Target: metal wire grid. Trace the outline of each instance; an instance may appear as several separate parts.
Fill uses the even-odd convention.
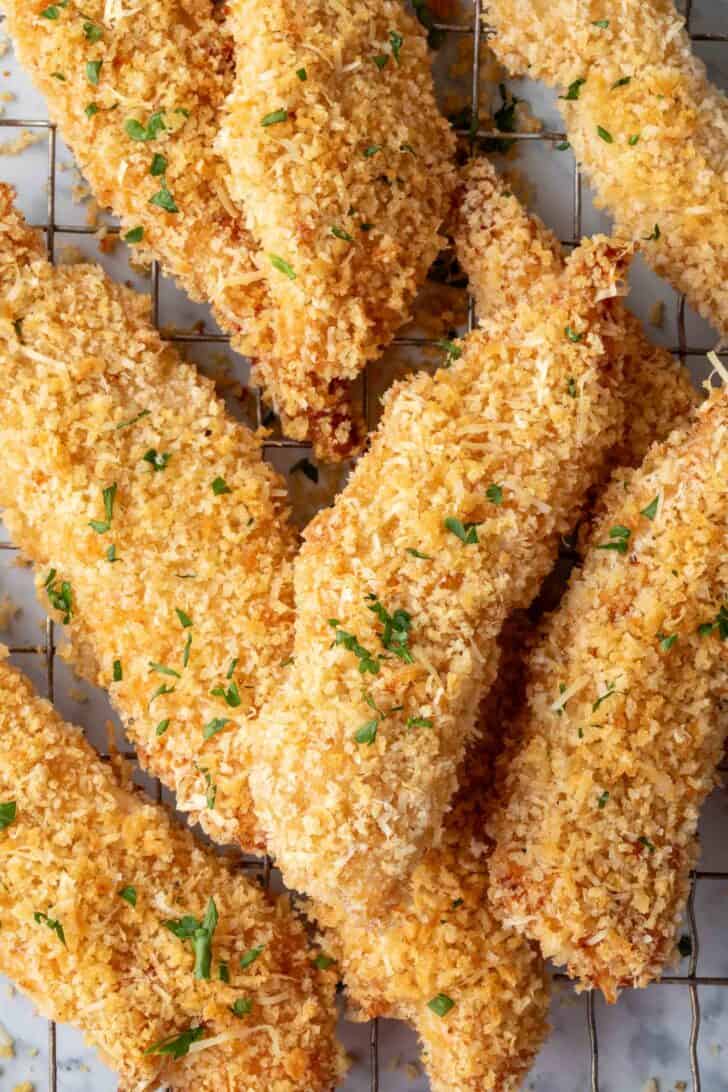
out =
[[[695,912],[695,897],[698,883],[728,880],[728,871],[695,870],[693,874],[687,908],[687,925],[692,947],[686,975],[663,975],[653,986],[676,986],[688,989],[691,1012],[688,1045],[693,1092],[703,1092],[698,1052],[700,1025],[700,987],[728,987],[728,977],[696,974],[700,943]],[[482,18],[483,0],[473,0],[473,20],[470,24],[436,23],[434,29],[444,34],[472,37],[472,64],[470,98],[472,124],[469,129],[457,130],[460,136],[469,140],[472,153],[478,143],[492,139],[494,132],[479,127],[480,91],[480,65],[483,43],[496,32],[484,24]],[[46,130],[48,137],[47,177],[47,220],[38,226],[45,231],[49,261],[55,261],[55,234],[90,235],[96,231],[93,227],[57,223],[56,218],[56,179],[57,133],[55,125],[46,120],[0,118],[0,128],[29,128]],[[584,1012],[590,1055],[590,1092],[600,1092],[598,1024],[593,995],[590,991],[584,998]],[[56,650],[53,620],[46,619],[43,646],[16,646],[10,649],[13,654],[42,654],[45,664],[48,698],[54,701],[54,666]],[[680,296],[677,305],[678,344],[670,348],[685,364],[688,356],[703,356],[714,346],[692,346],[688,344],[685,317],[686,297]],[[560,240],[564,246],[577,245],[582,235],[582,175],[575,161],[573,175],[572,238]],[[177,344],[230,344],[227,336],[213,333],[173,332],[161,334],[165,339]],[[369,1050],[370,1092],[379,1092],[379,1024],[375,1019],[370,1026]],[[55,1022],[48,1021],[48,1092],[58,1092],[58,1076]],[[554,145],[568,139],[564,132],[544,130],[534,133],[508,133],[508,140],[536,141]],[[685,0],[685,13],[687,29],[693,42],[728,43],[728,34],[690,33],[694,0]],[[265,887],[270,886],[271,858],[255,859],[246,856],[240,859],[240,867],[258,873]],[[152,318],[159,329],[160,294],[160,268],[155,261],[151,274]],[[284,449],[307,450],[307,445],[284,438],[267,439],[263,450]],[[393,344],[414,347],[434,346],[434,339],[414,337],[398,337]],[[364,418],[369,422],[369,386],[365,375],[362,392]],[[256,421],[259,428],[263,423],[263,407],[260,391],[255,390]],[[475,324],[474,299],[468,295],[467,328],[471,331]],[[153,784],[157,800],[161,800],[161,785],[156,779]],[[14,551],[12,544],[0,543],[0,550]],[[553,978],[568,981],[568,975],[557,973]],[[728,349],[721,349],[718,355],[728,357]]]

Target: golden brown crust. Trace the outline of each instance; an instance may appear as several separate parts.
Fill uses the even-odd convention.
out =
[[[596,524],[583,570],[574,578],[561,608],[546,621],[540,642],[530,656],[528,691],[529,711],[516,721],[517,754],[504,776],[504,803],[490,825],[499,845],[491,861],[491,898],[506,921],[540,943],[544,954],[567,966],[570,974],[613,1000],[622,985],[647,985],[670,959],[696,853],[695,835],[699,806],[713,785],[725,733],[716,710],[728,691],[728,644],[718,618],[728,595],[726,481],[727,470],[728,395],[716,392],[688,429],[675,431],[667,443],[653,448],[641,470],[624,473],[620,488],[612,487],[610,504]]]
[[[297,539],[288,524],[285,484],[261,459],[259,438],[228,417],[212,385],[162,342],[147,320],[148,300],[112,283],[97,266],[78,265],[55,268],[33,254],[37,239],[12,206],[12,191],[0,186],[0,350],[5,378],[2,390],[0,498],[12,539],[37,566],[37,585],[43,606],[52,606],[65,580],[71,585],[70,658],[81,673],[109,689],[144,766],[176,792],[178,804],[220,842],[236,841],[249,848],[264,845],[247,789],[248,767],[259,732],[253,725],[259,709],[273,697],[284,658],[289,655],[292,624],[292,561]],[[115,487],[113,514],[107,530],[103,490]],[[216,788],[214,807],[208,806],[213,784]]]
[[[264,1088],[284,1092],[329,1092],[342,1072],[342,1056],[335,1042],[335,974],[316,968],[302,924],[291,913],[286,900],[270,901],[257,885],[196,844],[191,835],[174,824],[166,812],[121,787],[76,729],[62,722],[50,705],[35,696],[28,682],[4,660],[0,663],[0,802],[15,804],[15,819],[0,832],[0,914],[0,966],[49,1018],[76,1025],[120,1077],[122,1087],[144,1090],[163,1084],[179,1092],[218,1092],[222,1087],[248,1092]],[[175,937],[163,923],[189,914],[201,920],[212,897],[220,919],[213,935],[211,981],[194,979],[192,946]],[[201,1028],[201,1038],[181,1060],[144,1052],[162,1040],[194,1028]],[[241,996],[253,1003],[249,1014],[239,1018],[229,1010]],[[240,969],[241,956],[261,946],[260,955],[248,969]],[[221,960],[229,967],[229,985],[218,979]]]
[[[510,71],[525,72],[561,89],[569,139],[597,193],[598,201],[614,214],[617,234],[641,241],[647,260],[679,290],[685,292],[693,306],[723,334],[728,333],[728,99],[708,81],[704,64],[693,55],[689,39],[671,0],[581,0],[575,5],[567,0],[490,0],[486,17],[498,29],[490,45]]]

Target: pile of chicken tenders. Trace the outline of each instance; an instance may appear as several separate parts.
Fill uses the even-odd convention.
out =
[[[285,480],[262,459],[264,438],[232,417],[213,386],[154,329],[147,300],[91,264],[52,265],[42,236],[22,219],[11,187],[0,183],[0,506],[12,541],[33,565],[38,599],[67,636],[63,653],[77,674],[108,691],[142,767],[172,791],[177,808],[219,845],[270,856],[300,900],[271,895],[139,792],[121,764],[105,762],[0,652],[0,967],[48,1017],[78,1026],[128,1090],[331,1092],[345,1076],[348,1060],[336,1037],[338,982],[355,1018],[402,1018],[417,1030],[431,1087],[438,1092],[506,1092],[520,1088],[548,1032],[549,959],[612,1003],[623,988],[647,986],[671,964],[697,852],[696,823],[723,752],[728,681],[728,372],[713,353],[714,386],[702,391],[624,305],[630,264],[638,249],[725,338],[728,333],[728,100],[708,82],[671,0],[491,0],[486,14],[499,62],[558,88],[569,140],[615,231],[584,240],[567,255],[472,141],[464,149],[438,108],[431,70],[432,12],[393,0],[227,0],[151,0],[128,9],[123,0],[3,0],[9,34],[100,204],[112,209],[139,261],[155,260],[195,300],[208,303],[290,438],[309,443],[322,462],[358,457],[344,489],[300,534],[291,519]],[[446,341],[443,364],[394,383],[371,435],[357,406],[357,378],[405,325],[433,260],[451,240],[479,319],[466,337]],[[576,565],[547,612],[541,590],[575,528]]]

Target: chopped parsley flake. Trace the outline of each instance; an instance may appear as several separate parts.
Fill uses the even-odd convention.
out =
[[[603,19],[599,20],[592,21],[592,25],[601,29],[605,29],[609,27],[609,19]]]
[[[218,496],[231,493],[231,490],[223,478],[219,476],[212,481],[212,490],[214,495]]]
[[[486,496],[488,500],[496,506],[500,506],[503,501],[503,490],[501,486],[496,483],[489,485],[486,491]]]
[[[56,573],[56,569],[51,569],[44,584],[49,601],[52,607],[58,611],[63,613],[63,624],[68,625],[73,614],[72,597],[72,590],[70,582],[64,580],[57,586],[55,581]]]
[[[215,718],[206,724],[203,730],[203,737],[206,741],[224,729],[230,722],[230,718]]]
[[[253,1003],[252,999],[240,997],[233,1004],[230,1008],[234,1015],[240,1018],[250,1013],[253,1007]]]
[[[115,426],[115,430],[119,430],[133,425],[143,418],[150,415],[152,411],[145,409],[132,418],[126,420]],[[143,229],[132,229],[135,231],[139,230],[143,232]],[[136,241],[135,239],[130,241]]]
[[[4,831],[15,821],[17,812],[17,806],[15,800],[10,802],[0,803],[0,831]]]
[[[304,457],[294,464],[291,468],[291,473],[298,472],[302,472],[311,482],[318,483],[319,479],[319,472],[318,467],[314,464],[306,457]]]
[[[380,636],[380,640],[385,649],[392,652],[404,662],[410,664],[415,661],[408,646],[409,634],[411,627],[411,616],[406,610],[398,609],[391,615],[374,595],[366,595],[369,601],[369,608],[383,624],[384,628]]]
[[[193,977],[198,980],[209,980],[211,976],[212,941],[219,918],[214,899],[210,897],[204,918],[200,921],[191,915],[186,915],[181,918],[168,920],[163,922],[164,926],[182,941],[191,940],[195,958]]]
[[[118,893],[119,897],[121,898],[134,908],[137,904],[137,892],[135,886],[129,885],[120,889]]]
[[[604,141],[609,144],[613,143],[613,137],[611,133],[603,127],[600,124],[597,128],[597,133],[600,138]]]
[[[389,36],[392,52],[392,53],[397,64],[400,64],[400,53],[404,40],[401,34],[395,31],[390,31]]]
[[[448,1014],[454,1006],[454,1001],[448,996],[440,992],[428,1002],[428,1008],[441,1018]]]
[[[168,686],[165,684],[160,684],[151,697],[149,703],[149,708],[156,699],[158,697],[174,693],[176,688]]]
[[[598,798],[598,809],[603,810],[606,804],[609,799],[610,795],[609,791],[604,790]]]
[[[269,254],[269,259],[274,268],[285,275],[289,280],[296,280],[297,275],[291,265],[282,258],[274,254]]]
[[[585,78],[578,78],[570,84],[565,95],[561,96],[559,98],[569,101],[579,100],[581,88],[586,82]]]
[[[288,111],[285,109],[279,109],[264,116],[261,121],[261,125],[264,127],[269,127],[276,124],[282,123],[288,120]]]
[[[240,959],[240,965],[241,969],[246,969],[254,963],[259,957],[263,951],[265,946],[261,944],[261,946],[251,948],[243,954]]]
[[[150,464],[154,472],[159,472],[165,470],[172,456],[170,453],[160,453],[155,449],[150,449],[142,456],[142,460]]]
[[[650,235],[644,237],[644,241],[656,241],[660,239],[661,233],[659,225],[655,224],[653,230]]]
[[[628,142],[629,146],[636,146],[640,139],[640,134],[633,134],[629,136]]]
[[[152,671],[164,675],[174,677],[179,679],[181,677],[179,672],[169,667],[159,663],[151,661],[150,660],[148,665],[151,672]]]
[[[653,498],[653,500],[639,513],[652,521],[655,517],[657,513],[659,504],[659,494]]]
[[[353,242],[353,237],[347,232],[343,229],[335,225],[331,227],[331,234],[337,238],[344,241],[349,242]]]
[[[359,744],[369,745],[373,744],[376,738],[380,721],[380,717],[375,717],[365,723],[358,728],[354,735],[355,741]]]
[[[229,680],[232,679],[235,670],[237,666],[238,660],[236,657],[231,662],[225,677]]]
[[[40,14],[43,18],[53,21],[59,19],[59,11],[57,7],[52,5],[44,9]]]
[[[46,925],[49,929],[55,933],[63,945],[67,947],[63,926],[57,919],[50,918],[47,914],[40,912],[34,912],[34,919],[37,923]]]
[[[97,534],[104,534],[110,530],[113,514],[113,510],[117,489],[117,484],[115,483],[105,489],[104,487],[102,494],[106,519],[102,521],[93,520],[89,521],[89,525]]]
[[[215,687],[211,692],[212,696],[222,697],[230,708],[236,708],[240,706],[242,701],[237,684],[233,681],[228,688],[221,686]]]
[[[209,810],[213,810],[215,806],[217,792],[217,788],[208,769],[204,767],[198,766],[195,762],[195,768],[199,774],[201,774],[205,782],[206,788],[206,803]]]
[[[127,119],[124,125],[126,134],[134,141],[147,142],[154,140],[162,130],[163,131],[167,128],[163,118],[162,112],[155,112],[150,116],[149,121],[146,127],[136,119]]]
[[[570,147],[570,142],[566,141],[562,141],[555,145],[555,149],[560,152],[567,151]]]
[[[52,77],[62,82],[66,82],[66,77],[61,71],[57,71],[52,73]]]
[[[86,64],[86,76],[89,83],[94,86],[98,86],[100,73],[102,67],[103,61],[99,60],[94,61],[88,61]]]
[[[610,528],[609,534],[610,542],[599,544],[596,548],[600,550],[609,550],[617,552],[623,555],[627,554],[629,547],[629,540],[631,536],[631,530],[621,525],[616,525]]]
[[[229,965],[225,962],[220,962],[218,969],[218,976],[219,980],[226,984],[230,984],[230,978]]]
[[[433,721],[429,718],[413,716],[408,717],[406,724],[408,728],[429,728],[433,727]]]
[[[172,1036],[161,1040],[145,1050],[146,1055],[158,1054],[163,1055],[169,1055],[175,1059],[179,1059],[187,1055],[192,1044],[204,1037],[204,1029],[201,1025],[187,1030],[176,1036]]]
[[[478,523],[469,522],[465,523],[454,517],[447,517],[444,521],[444,527],[452,533],[466,545],[477,544],[479,541],[477,531]]]
[[[160,737],[165,734],[170,724],[170,720],[168,719],[164,719],[157,724],[155,732],[157,737]]]
[[[660,648],[663,652],[668,652],[675,644],[678,640],[678,635],[676,634],[666,635],[662,633],[658,633],[657,637],[658,637]]]
[[[698,628],[698,632],[700,636],[707,636],[714,632],[717,632],[721,640],[728,640],[728,605],[722,605],[714,620],[701,624]]]
[[[577,386],[576,381],[574,377],[569,377],[567,384],[567,392],[570,397],[575,399],[577,396]]]
[[[86,106],[84,112],[89,119],[99,112],[99,107],[95,102],[91,102]]]
[[[183,653],[183,667],[187,667],[189,662],[191,646],[192,642],[192,636],[193,635],[189,634],[185,642]]]
[[[296,74],[298,78],[301,82],[305,82],[307,79],[307,72],[305,67],[302,67],[296,70]]]
[[[446,355],[444,366],[449,368],[455,360],[459,359],[462,355],[462,348],[453,341],[446,339],[440,339],[435,343],[437,347],[443,350]]]
[[[366,158],[371,158],[382,150],[382,145],[373,144],[366,147],[363,151],[363,156]]]
[[[335,631],[335,636],[331,647],[342,646],[356,655],[359,660],[359,670],[361,674],[369,673],[376,675],[380,670],[380,663],[378,657],[373,656],[369,651],[360,644],[354,635],[341,629],[339,621],[335,619],[329,619],[328,623]]]
[[[643,845],[646,848],[651,852],[655,852],[655,847],[653,843],[649,839],[644,836],[640,836],[638,839],[639,844]]]
[[[577,332],[568,324],[565,328],[565,334],[569,340],[575,343],[581,342],[583,339],[583,333]]]
[[[592,704],[592,712],[596,712],[605,701],[616,693],[616,682],[608,683],[605,692]]]
[[[419,550],[410,547],[405,551],[413,557],[424,560],[430,560],[434,559],[431,556],[421,552]]]
[[[336,963],[336,960],[322,952],[320,952],[313,960],[314,965],[318,969],[324,970],[328,969]]]
[[[380,71],[388,64],[389,59],[388,55],[381,54],[373,57],[373,61]]]
[[[123,677],[123,672],[121,660],[117,659],[113,663],[113,681],[118,682],[122,681]]]
[[[631,82],[632,77],[628,76],[619,79],[612,84],[611,90],[617,89],[621,87],[629,85]]]
[[[192,620],[187,613],[178,608],[175,608],[175,612],[183,628],[190,628],[193,624]]]
[[[172,195],[165,184],[161,189],[149,199],[149,204],[156,206],[169,213],[176,213],[179,211]]]
[[[91,22],[85,22],[83,25],[83,31],[87,40],[92,43],[97,43],[103,36],[103,29]]]
[[[158,153],[154,153],[150,167],[150,174],[155,177],[158,177],[164,175],[167,169],[168,163],[166,157]]]

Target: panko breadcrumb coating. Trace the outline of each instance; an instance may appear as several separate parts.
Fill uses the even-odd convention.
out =
[[[382,319],[351,356],[339,358],[342,336],[331,339],[324,367],[304,346],[304,328],[289,320],[290,292],[279,295],[285,274],[272,267],[270,254],[249,234],[246,210],[232,198],[230,168],[215,147],[227,95],[232,91],[235,72],[234,44],[224,26],[225,6],[202,0],[153,0],[141,6],[98,0],[52,4],[7,0],[3,7],[19,60],[28,69],[100,204],[111,207],[122,220],[122,233],[148,257],[156,257],[193,299],[210,302],[219,325],[232,335],[234,347],[258,360],[254,376],[264,387],[264,395],[282,415],[283,428],[297,439],[311,439],[322,458],[346,456],[364,440],[364,426],[350,402],[349,378],[406,317],[415,288],[437,248],[438,213],[447,201],[449,138],[436,110],[422,28],[400,14],[391,26],[402,38],[400,74],[391,51],[386,70],[371,61],[371,85],[383,93],[350,103],[349,136],[369,148],[382,120],[400,111],[408,120],[419,157],[415,163],[397,149],[397,169],[385,197],[392,202],[385,221],[380,211],[365,244],[372,263],[362,275],[374,288],[374,264],[386,266],[386,280],[392,280],[395,260],[400,261],[399,285],[382,305]],[[322,55],[309,50],[301,61],[313,87],[325,88],[324,68],[336,57],[339,43],[331,41]],[[374,181],[388,170],[384,151],[361,162],[385,207],[384,183]],[[262,126],[262,117],[277,110],[273,104],[254,121],[262,136],[279,150],[280,126]],[[316,287],[311,276],[312,297],[304,304],[308,321],[315,312]],[[392,241],[389,231],[399,217],[402,237]],[[298,214],[295,226],[303,240],[309,230]],[[372,292],[372,312],[381,306],[381,289]],[[263,63],[268,42],[264,35],[256,55]],[[340,293],[332,309],[337,315],[345,309]],[[252,18],[257,29],[264,5]],[[305,288],[302,274],[293,294]],[[409,96],[418,100],[416,109],[409,108]],[[309,198],[320,199],[312,184]]]
[[[559,88],[570,141],[594,188],[600,205],[613,212],[617,234],[641,241],[646,256],[657,272],[667,277],[724,336],[728,330],[728,98],[708,81],[704,64],[696,56],[672,0],[497,0],[488,0],[486,18],[498,30],[489,43],[500,60],[514,73],[526,73]]]
[[[452,227],[459,261],[468,276],[470,293],[475,297],[477,314],[481,320],[513,311],[526,296],[533,298],[549,292],[549,281],[561,274],[565,262],[557,238],[536,216],[526,211],[486,158],[474,159],[464,170]],[[665,439],[678,422],[684,422],[700,400],[687,369],[679,365],[667,350],[650,342],[639,320],[622,305],[614,308],[615,323],[621,325],[621,335],[612,335],[623,356],[624,373],[621,392],[628,409],[624,421],[624,433],[612,453],[611,466],[639,465],[653,441]]]
[[[191,1092],[330,1091],[344,1066],[335,1038],[335,975],[316,966],[302,923],[292,915],[286,899],[269,900],[255,884],[201,847],[161,809],[120,785],[108,764],[102,762],[75,728],[63,723],[50,705],[35,695],[28,681],[3,659],[0,663],[0,967],[50,1019],[75,1024],[120,1077],[123,1088],[140,1092],[160,1086]],[[207,934],[186,940],[167,925],[192,916]]]
[[[230,22],[241,62],[223,117],[218,148],[230,164],[229,189],[246,214],[248,228],[268,259],[263,265],[277,313],[277,359],[260,365],[268,385],[267,367],[285,371],[285,391],[279,403],[286,416],[294,419],[307,399],[311,374],[322,384],[355,377],[368,359],[375,358],[407,316],[416,292],[444,240],[437,234],[448,210],[454,179],[454,134],[435,103],[425,32],[399,0],[361,0],[356,5],[320,0],[301,5],[293,0],[232,0]]]
[[[716,782],[715,766],[721,757],[725,732],[717,710],[728,694],[728,564],[725,547],[728,530],[728,394],[721,392],[711,396],[690,428],[675,431],[667,443],[652,449],[641,469],[624,473],[620,488],[612,488],[610,506],[596,524],[583,569],[574,578],[560,609],[549,618],[529,661],[528,710],[515,724],[520,747],[503,780],[504,805],[492,817],[491,832],[499,844],[491,860],[491,899],[506,921],[540,943],[544,955],[566,965],[583,986],[599,988],[611,1002],[621,987],[647,985],[671,959],[697,853],[696,829],[700,804]]]
[[[148,320],[148,299],[112,283],[96,265],[53,267],[43,258],[40,240],[12,207],[12,190],[0,186],[0,357],[5,378],[0,395],[0,502],[11,538],[35,564],[40,601],[70,627],[72,665],[84,676],[109,690],[143,765],[177,793],[177,802],[217,840],[251,848],[263,846],[248,791],[249,753],[258,746],[257,711],[274,696],[282,661],[289,655],[292,623],[292,562],[297,540],[287,521],[285,483],[261,460],[260,438],[228,417],[211,384],[162,342]]]
[[[545,298],[490,323],[454,349],[452,367],[396,385],[387,396],[383,422],[334,507],[319,514],[308,527],[295,569],[297,615],[294,660],[279,691],[261,715],[259,761],[251,775],[255,804],[287,883],[361,920],[386,921],[420,856],[438,836],[482,693],[496,675],[496,638],[510,610],[529,602],[555,557],[560,535],[570,531],[585,495],[621,431],[621,362],[615,346],[607,345],[614,306],[631,253],[602,238],[582,244]]]
[[[518,1089],[548,1031],[549,984],[542,959],[535,948],[497,920],[488,902],[488,858],[492,845],[484,833],[491,792],[493,757],[499,741],[496,729],[503,715],[515,713],[523,696],[521,644],[526,630],[523,618],[505,627],[499,642],[502,651],[498,679],[481,708],[478,740],[470,748],[452,810],[447,815],[440,847],[428,850],[412,876],[412,906],[397,915],[396,923],[382,931],[354,926],[346,917],[322,906],[320,918],[325,930],[324,948],[337,958],[356,1014],[365,1019],[383,1016],[405,1019],[417,1029],[423,1044],[424,1063],[434,1092],[508,1092]]]

